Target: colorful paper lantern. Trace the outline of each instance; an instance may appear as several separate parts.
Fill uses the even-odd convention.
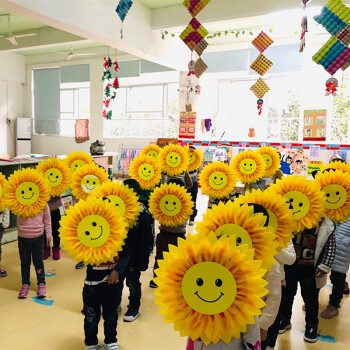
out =
[[[190,14],[194,17],[211,1],[209,0],[184,0],[183,4],[188,10]]]
[[[180,35],[180,37],[190,49],[192,52],[196,47],[201,41],[204,38],[208,35],[208,32],[201,24],[196,18],[192,18],[192,19],[189,24],[186,28]]]

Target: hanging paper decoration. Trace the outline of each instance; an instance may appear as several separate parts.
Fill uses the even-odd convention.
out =
[[[204,50],[207,48],[208,44],[208,42],[204,39],[202,39],[197,45],[195,48],[195,50],[199,57],[203,54]]]
[[[123,23],[127,14],[131,7],[133,3],[131,0],[120,0],[116,9],[117,10],[115,10],[122,22],[122,27],[120,32],[121,36],[121,39],[123,39]]]
[[[187,76],[190,76],[195,74],[194,69],[195,65],[195,61],[193,60],[191,60],[188,65],[189,72],[188,72]]]
[[[300,52],[303,52],[306,42],[305,44],[306,34],[308,31],[308,22],[306,13],[306,9],[307,3],[311,0],[302,0],[304,14],[302,19],[301,28],[302,26],[301,36],[300,40],[301,40],[299,53]]]
[[[183,4],[188,10],[190,14],[194,17],[211,1],[209,0],[185,0],[183,3]]]
[[[115,59],[114,63],[110,57],[104,57],[104,65],[103,63],[104,70],[102,78],[102,81],[106,81],[107,83],[104,89],[103,107],[103,118],[110,120],[112,117],[112,111],[110,108],[110,103],[115,100],[116,96],[117,89],[119,88],[119,81],[116,75],[119,69],[119,64]],[[113,76],[112,74],[113,71]],[[114,79],[113,77],[114,74]]]
[[[350,49],[348,46],[350,42],[350,9],[343,4],[341,0],[329,0],[325,6],[321,9],[321,14],[314,17],[315,21],[323,26],[332,36],[312,58],[315,63],[322,65],[327,72],[333,76],[341,67],[343,71],[349,67],[350,59]],[[326,95],[335,95],[336,91],[335,80],[326,82]]]
[[[202,59],[203,58],[199,58],[196,62],[194,68],[194,73],[198,79],[200,77],[208,68],[208,67]]]
[[[184,41],[192,52],[201,41],[204,38],[208,35],[208,32],[201,24],[196,18],[192,18],[192,19],[184,31],[180,34],[180,38]]]
[[[326,96],[330,95],[336,96],[336,94],[338,86],[338,80],[336,78],[332,77],[333,78],[329,78],[326,82]]]
[[[269,59],[262,54],[274,41],[266,34],[262,31],[252,42],[252,45],[261,53],[257,58],[252,64],[250,68],[262,76],[266,74],[266,72],[274,65]],[[269,91],[268,85],[260,77],[258,80],[250,89],[256,96],[258,98],[257,105],[258,115],[262,115],[263,99],[264,95]]]

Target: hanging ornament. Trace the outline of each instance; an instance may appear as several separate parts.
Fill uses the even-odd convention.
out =
[[[117,10],[115,10],[122,22],[122,26],[120,31],[121,37],[122,40],[123,38],[123,23],[127,14],[129,11],[133,3],[131,0],[120,0],[116,9]]]
[[[195,74],[194,69],[195,65],[195,61],[193,60],[191,60],[188,65],[189,72],[188,72],[187,76],[190,76]]]
[[[195,88],[195,93],[196,95],[200,95],[201,90],[201,86],[200,85],[196,85]]]
[[[302,0],[303,9],[304,13],[301,24],[302,29],[301,34],[300,40],[301,40],[300,44],[300,48],[299,52],[303,52],[306,43],[305,40],[306,33],[308,32],[308,21],[306,12],[306,8],[307,4],[312,0]]]
[[[326,94],[324,95],[328,96],[331,95],[335,96],[338,94],[336,94],[338,86],[338,80],[336,78],[332,77],[326,81]]]

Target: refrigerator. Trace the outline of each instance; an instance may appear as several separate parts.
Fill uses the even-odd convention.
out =
[[[31,118],[17,118],[16,129],[16,156],[24,155],[28,155],[31,154],[31,142],[32,126],[32,122]]]

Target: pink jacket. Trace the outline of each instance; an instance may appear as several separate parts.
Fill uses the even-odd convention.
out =
[[[52,238],[52,233],[51,220],[50,211],[48,205],[46,205],[45,209],[39,214],[33,217],[24,217],[18,216],[18,236],[25,238],[35,238],[43,235],[44,229],[45,229],[47,239],[48,238]]]

